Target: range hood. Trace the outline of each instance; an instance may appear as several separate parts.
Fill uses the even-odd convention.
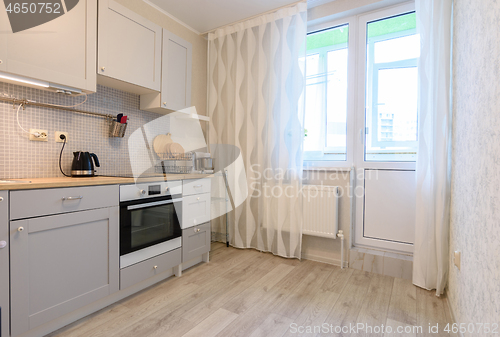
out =
[[[3,72],[0,72],[0,81],[9,83],[31,87],[54,92],[67,95],[71,95],[75,96],[83,93],[82,90],[62,85],[51,83],[17,75],[7,73]]]

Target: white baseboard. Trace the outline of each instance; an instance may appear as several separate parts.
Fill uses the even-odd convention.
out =
[[[306,253],[302,253],[302,258],[308,260],[317,261],[315,262],[320,262],[337,266],[341,267],[341,261],[338,259],[332,259],[317,255]],[[344,260],[344,268],[348,268],[348,262]]]

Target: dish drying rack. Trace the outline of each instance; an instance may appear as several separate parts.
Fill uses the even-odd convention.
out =
[[[180,173],[184,174],[191,173],[193,169],[193,153],[189,152],[190,153],[178,153],[180,154],[172,153],[159,153],[158,155],[161,159],[155,166],[155,173],[165,174],[176,173]]]

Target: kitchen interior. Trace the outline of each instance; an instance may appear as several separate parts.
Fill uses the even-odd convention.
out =
[[[54,2],[62,12],[37,25],[19,28],[14,21],[23,14],[22,4],[0,6],[0,187],[0,337],[59,336],[284,336],[305,335],[496,336],[500,330],[499,241],[496,207],[499,184],[496,136],[499,130],[497,77],[500,67],[490,56],[497,55],[500,34],[493,23],[500,14],[500,5],[464,0],[351,0],[266,1],[64,0]],[[355,324],[364,324],[363,330],[341,330]]]

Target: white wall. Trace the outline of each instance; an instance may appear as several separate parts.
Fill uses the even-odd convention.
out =
[[[453,254],[451,254],[448,294],[450,306],[458,323],[500,323],[500,70],[500,2],[471,0],[454,0],[453,97],[453,142],[452,191],[450,247],[451,253],[456,249],[462,252],[461,271],[453,265]],[[489,334],[474,334],[485,336]]]

